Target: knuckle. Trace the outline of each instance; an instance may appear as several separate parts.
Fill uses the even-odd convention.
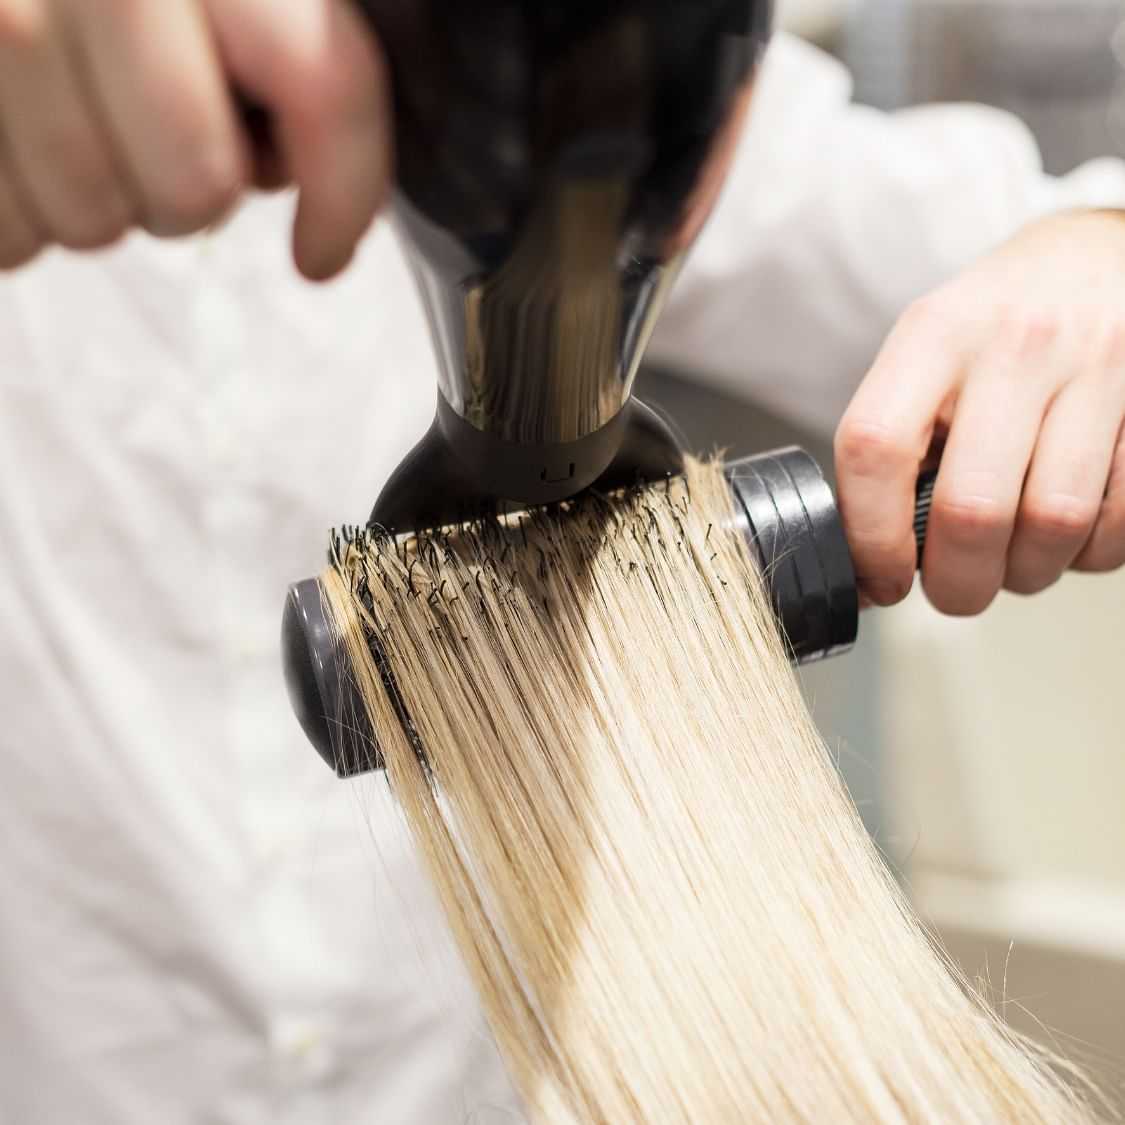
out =
[[[883,424],[859,418],[845,417],[837,432],[835,440],[835,452],[838,465],[845,472],[864,477],[881,474],[900,466],[912,459],[912,452],[902,438]]]
[[[1028,308],[1016,305],[1004,305],[998,311],[996,321],[997,327],[995,341],[999,348],[1012,358],[1024,361],[1033,361],[1042,358],[1054,345],[1062,330],[1061,315],[1056,309]]]
[[[210,224],[228,210],[243,189],[248,171],[237,123],[220,89],[208,83],[185,79],[169,83],[163,92],[161,108],[165,125],[161,160],[154,154],[138,172],[147,206],[155,233],[187,233]]]
[[[1009,535],[1013,520],[997,501],[986,497],[956,496],[935,499],[931,515],[931,524],[939,529],[941,534],[957,547],[970,546],[980,542],[992,542]]]
[[[128,229],[129,223],[127,212],[121,206],[108,206],[91,209],[69,232],[60,233],[60,241],[71,248],[81,250],[90,250],[102,248],[112,245],[124,236]]]
[[[61,181],[65,183],[64,206],[51,224],[55,234],[61,243],[76,249],[90,249],[106,245],[121,236],[129,226],[130,214],[126,199],[109,162],[86,143],[75,143],[65,157],[61,156],[54,166],[66,169]]]
[[[931,336],[938,334],[947,326],[952,312],[950,297],[942,290],[936,290],[910,302],[899,321],[898,330],[920,335]]]
[[[235,147],[231,145],[214,147],[197,155],[181,164],[170,181],[155,193],[153,219],[160,233],[188,233],[211,224],[225,214],[238,198],[244,185],[244,174]]]
[[[1035,496],[1025,499],[1019,518],[1021,532],[1029,533],[1038,540],[1049,542],[1071,542],[1087,535],[1096,521],[1101,503],[1063,495],[1047,496]]]

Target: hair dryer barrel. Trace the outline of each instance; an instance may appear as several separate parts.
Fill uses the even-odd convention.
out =
[[[813,458],[800,449],[790,448],[739,460],[726,467],[734,508],[732,531],[746,536],[756,552],[776,615],[797,662],[806,662],[842,652],[853,644],[858,630],[858,597],[851,559],[832,493]],[[307,579],[290,587],[282,627],[286,679],[292,706],[307,736],[327,763],[343,778],[383,767],[381,756],[344,654],[337,645],[317,579]],[[393,684],[393,671],[384,667],[384,679]]]
[[[439,453],[438,436],[463,462],[462,480],[441,480],[439,491],[465,491],[535,505],[574,495],[603,475],[628,439],[633,379],[679,267],[718,198],[733,160],[771,22],[772,0],[623,0],[610,4],[578,0],[496,0],[492,2],[360,0],[383,45],[393,85],[396,183],[393,217],[428,320],[437,362],[439,411],[426,454]],[[432,456],[420,467],[437,476]]]

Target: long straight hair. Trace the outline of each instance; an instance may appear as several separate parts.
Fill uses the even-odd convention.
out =
[[[683,480],[396,542],[366,532],[343,542],[322,583],[384,754],[389,778],[432,877],[504,1058],[534,1123],[563,1123],[1066,1123],[1093,1122],[1092,1096],[1078,1075],[1010,1033],[929,939],[874,849],[807,713],[747,544],[732,531],[728,492],[718,465],[691,462]]]

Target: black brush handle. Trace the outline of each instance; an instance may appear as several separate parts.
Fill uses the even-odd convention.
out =
[[[913,529],[917,552],[917,568],[921,568],[931,509],[934,489],[937,477],[937,469],[925,471],[919,476],[916,487],[915,512],[913,522]]]

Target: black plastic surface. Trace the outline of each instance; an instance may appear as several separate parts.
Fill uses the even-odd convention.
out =
[[[726,468],[737,512],[737,526],[757,552],[778,620],[797,661],[803,663],[840,653],[853,646],[858,630],[858,597],[853,565],[832,492],[812,456],[794,447],[741,459]]]
[[[282,621],[282,644],[284,673],[291,706],[307,737],[327,764],[342,778],[382,768],[384,764],[361,697],[328,620],[319,582],[315,579],[307,579],[290,586]]]
[[[640,400],[631,400],[607,427],[573,443],[545,445],[516,445],[472,428],[456,415],[440,395],[434,423],[388,481],[375,504],[369,522],[394,532],[408,532],[470,520],[497,509],[537,506],[564,500],[592,485],[602,489],[670,476],[682,470],[683,456],[678,437],[658,414]]]
[[[519,445],[544,446],[578,441],[608,425],[629,397],[633,378],[676,269],[716,202],[736,148],[757,65],[769,36],[771,0],[487,0],[361,0],[383,45],[394,95],[396,162],[395,222],[402,234],[435,342],[439,386],[450,409],[476,430]]]

